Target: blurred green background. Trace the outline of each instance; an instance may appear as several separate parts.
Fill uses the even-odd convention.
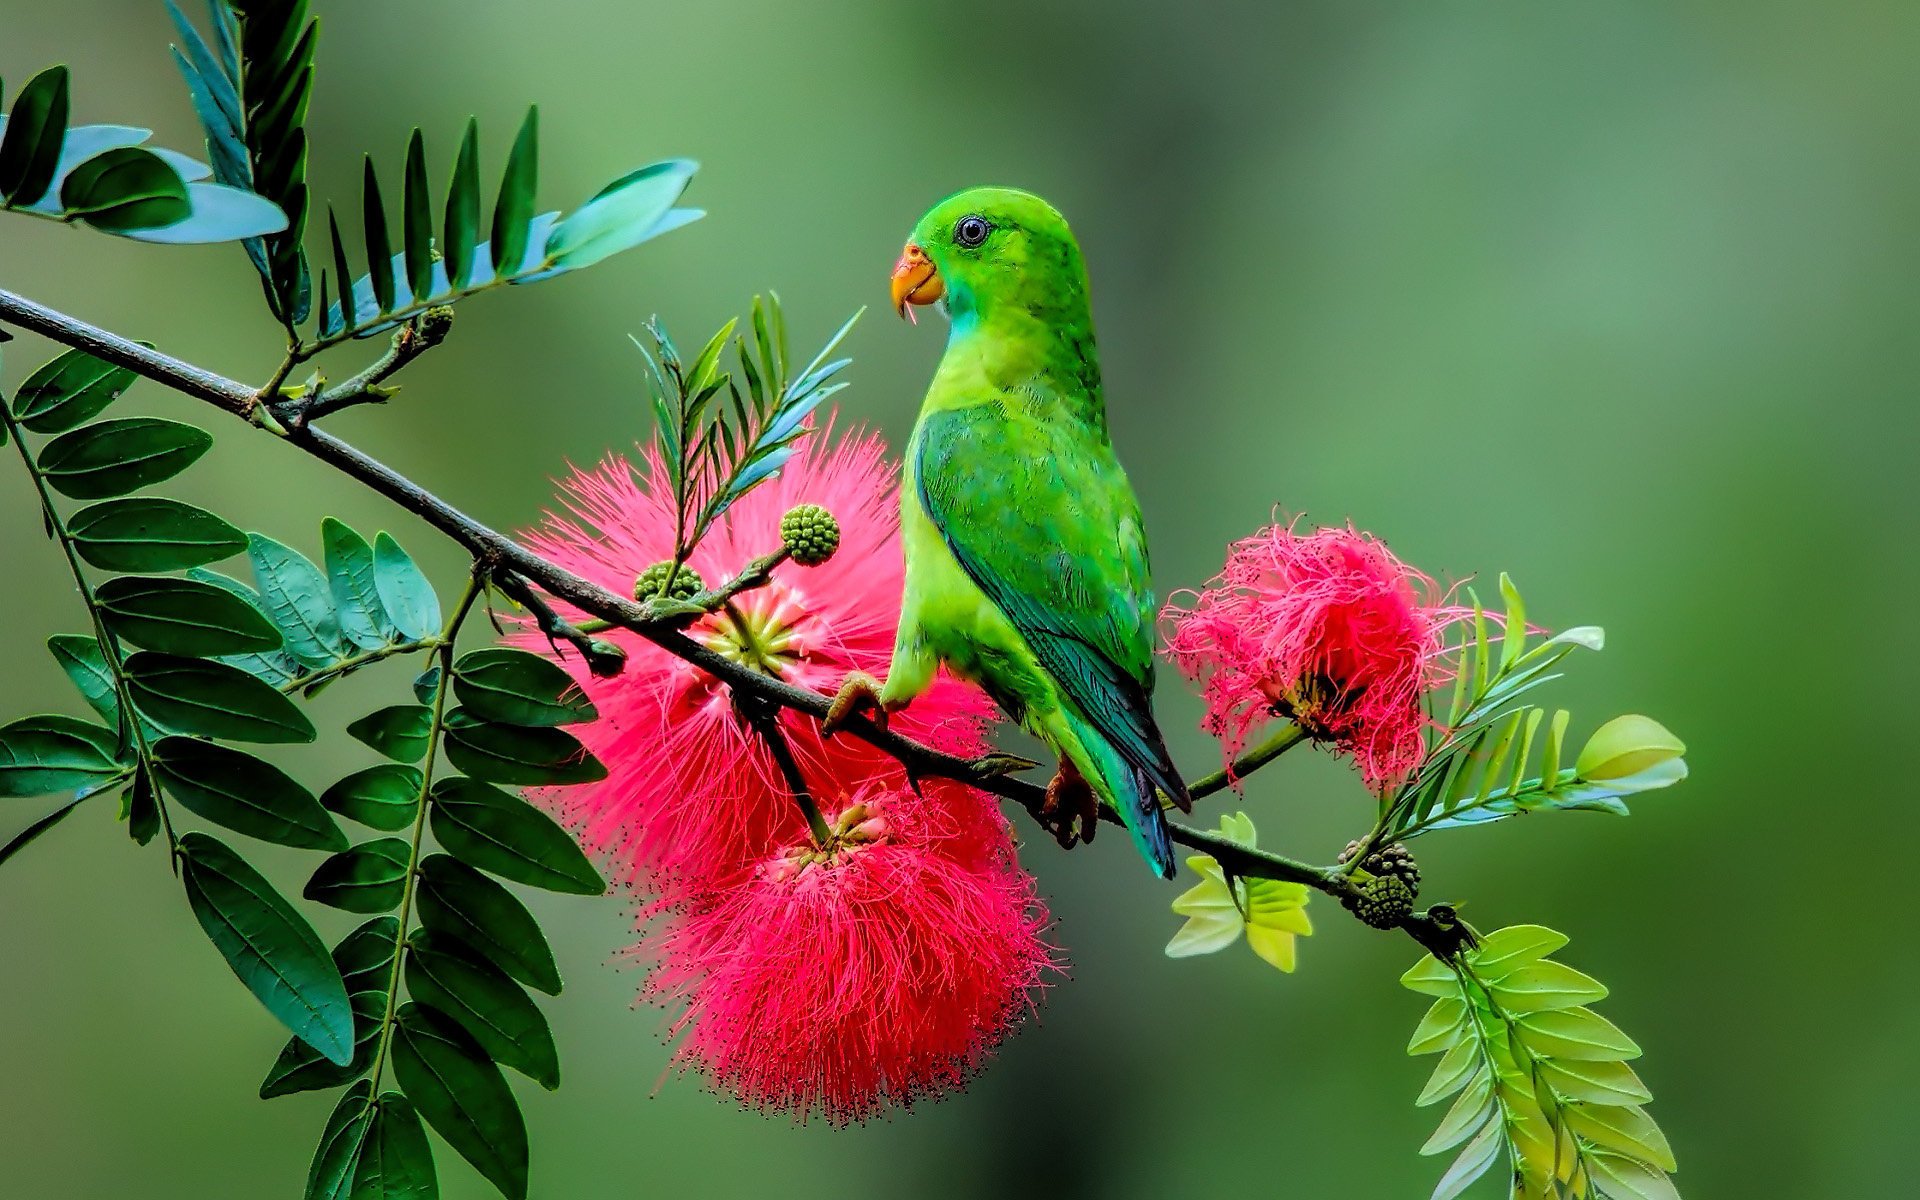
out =
[[[1042,191],[1072,217],[1091,264],[1114,431],[1147,510],[1162,589],[1198,584],[1275,507],[1376,530],[1408,559],[1449,580],[1510,570],[1545,624],[1604,623],[1610,644],[1554,693],[1585,731],[1616,711],[1649,711],[1689,741],[1693,780],[1642,800],[1630,821],[1570,813],[1422,840],[1428,899],[1460,898],[1481,927],[1539,920],[1573,935],[1564,958],[1614,986],[1602,1010],[1635,1036],[1690,1198],[1875,1195],[1906,1172],[1920,1023],[1904,849],[1915,827],[1905,765],[1915,644],[1915,312],[1920,293],[1912,4],[1361,4],[941,3],[316,2],[324,25],[312,130],[315,194],[355,212],[363,150],[395,181],[408,129],[424,126],[439,179],[467,113],[478,113],[489,180],[526,102],[542,106],[542,200],[566,207],[638,162],[683,153],[705,163],[690,195],[708,220],[588,272],[469,303],[449,345],[412,368],[394,405],[344,414],[332,427],[489,522],[515,528],[542,509],[552,473],[646,434],[629,331],[657,312],[688,341],[776,287],[805,343],[864,304],[846,413],[903,438],[941,342],[885,312],[885,275],[906,230],[929,203],[963,184],[1004,181]],[[1424,1196],[1445,1163],[1413,1154],[1439,1115],[1410,1106],[1427,1070],[1401,1051],[1423,1003],[1395,984],[1415,950],[1316,902],[1321,927],[1286,978],[1240,948],[1198,962],[1163,959],[1175,889],[1152,882],[1119,839],[1068,855],[1029,846],[1073,969],[965,1095],[861,1129],[793,1128],[668,1077],[654,1010],[629,1010],[636,977],[607,965],[631,933],[622,902],[537,897],[570,985],[549,1007],[567,1076],[557,1095],[524,1090],[537,1196]],[[332,1097],[252,1098],[284,1034],[234,982],[193,923],[158,850],[137,848],[93,805],[0,872],[0,1194],[63,1198],[294,1196]],[[263,379],[279,354],[251,269],[237,248],[150,248],[16,218],[0,218],[0,284],[240,378]],[[15,85],[56,60],[75,68],[76,120],[150,123],[167,146],[199,145],[159,0],[6,1],[0,20],[0,73]],[[321,514],[394,530],[449,581],[461,562],[418,525],[288,449],[141,385],[128,408],[208,417],[222,445],[176,492],[313,551]],[[39,643],[82,619],[18,470],[0,469],[0,554],[12,595],[1,669],[7,717],[77,702]],[[1324,861],[1368,819],[1365,795],[1333,760],[1303,753],[1258,780],[1246,802],[1270,845]],[[1162,714],[1190,771],[1213,765],[1192,699],[1169,685]],[[402,683],[372,673],[322,698],[334,722]],[[340,739],[286,761],[315,781],[365,758]],[[492,1194],[442,1147],[445,1196]],[[9,386],[49,351],[25,338],[7,348]],[[44,810],[9,800],[0,836]]]

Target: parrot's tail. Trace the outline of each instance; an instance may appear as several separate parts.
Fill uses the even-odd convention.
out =
[[[1114,809],[1120,816],[1137,849],[1162,879],[1173,879],[1175,872],[1174,848],[1154,774],[1130,760],[1089,723],[1070,711],[1064,713],[1066,722],[1091,761],[1077,764],[1092,784],[1100,800]]]

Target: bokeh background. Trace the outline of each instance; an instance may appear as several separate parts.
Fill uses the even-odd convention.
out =
[[[1114,431],[1142,498],[1164,587],[1198,584],[1275,507],[1376,530],[1410,560],[1449,580],[1510,570],[1546,624],[1604,623],[1610,644],[1554,693],[1585,731],[1616,711],[1649,711],[1687,739],[1695,777],[1623,820],[1569,813],[1422,841],[1429,899],[1460,898],[1481,927],[1539,920],[1573,935],[1564,957],[1614,986],[1602,1010],[1635,1036],[1689,1197],[1880,1195],[1906,1168],[1920,1033],[1910,887],[1916,367],[1920,186],[1913,136],[1920,9],[1888,0],[1587,5],[968,3],[325,2],[311,164],[317,195],[357,214],[358,155],[372,150],[394,180],[409,128],[424,126],[439,178],[467,114],[480,115],[488,180],[527,101],[542,106],[542,200],[566,207],[638,162],[677,153],[704,161],[692,193],[707,221],[587,272],[465,305],[451,344],[410,369],[397,403],[342,415],[333,427],[493,524],[517,527],[541,510],[554,471],[647,434],[630,331],[655,312],[692,341],[771,286],[807,343],[865,304],[845,412],[903,439],[941,340],[885,312],[885,273],[914,218],[959,185],[1006,181],[1044,192],[1071,216],[1091,262]],[[1119,839],[1068,855],[1030,846],[1073,970],[965,1095],[861,1129],[793,1128],[668,1077],[654,1010],[629,1010],[636,977],[608,965],[631,931],[621,902],[536,897],[570,985],[549,1007],[566,1074],[559,1094],[524,1090],[537,1196],[1424,1196],[1445,1163],[1413,1155],[1438,1115],[1410,1106],[1427,1070],[1402,1052],[1423,1002],[1395,984],[1415,951],[1326,907],[1290,978],[1239,950],[1176,964],[1160,953],[1178,920]],[[0,1194],[58,1199],[294,1196],[332,1097],[252,1098],[283,1033],[226,974],[154,850],[132,847],[104,808],[87,808],[0,872]],[[267,375],[278,341],[239,250],[154,248],[0,217],[0,284],[244,379]],[[149,123],[175,147],[199,143],[158,0],[0,2],[0,73],[16,84],[55,60],[74,66],[78,120]],[[461,562],[418,525],[281,445],[216,421],[221,447],[177,492],[314,551],[321,514],[394,530],[449,581]],[[18,471],[0,469],[0,550],[9,598],[0,666],[6,717],[77,703],[39,643],[80,616]],[[1367,800],[1342,765],[1304,752],[1258,780],[1245,802],[1271,844],[1324,860],[1366,822]],[[1162,700],[1179,758],[1197,772],[1215,755],[1177,684]],[[362,759],[341,739],[286,761],[318,780]],[[399,683],[370,674],[326,696],[325,720]],[[492,1194],[442,1147],[444,1196]],[[7,348],[9,385],[48,349],[26,338]],[[199,414],[143,384],[128,409]],[[8,800],[0,835],[43,810]]]

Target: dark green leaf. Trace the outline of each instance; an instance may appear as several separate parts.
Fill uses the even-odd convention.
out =
[[[199,459],[212,444],[212,436],[195,426],[151,417],[106,420],[59,436],[42,449],[38,461],[43,474],[55,489],[74,499],[91,500],[123,495],[174,476]]]
[[[598,895],[606,891],[604,882],[569,835],[545,815],[520,798],[471,779],[452,777],[434,783],[430,816],[434,835],[446,850],[468,864],[523,884],[571,894]]]
[[[310,668],[286,652],[284,648],[274,651],[225,656],[221,659],[248,672],[279,688],[309,673]],[[249,586],[221,573],[202,568],[191,568],[186,573],[187,578],[219,588],[237,597],[255,609],[264,612],[264,600]]]
[[[382,913],[397,907],[400,902],[411,857],[411,845],[405,838],[386,838],[368,842],[331,856],[316,869],[303,892],[306,899],[356,913]]]
[[[361,1080],[348,1089],[330,1115],[309,1170],[304,1200],[348,1200],[355,1166],[372,1117],[370,1081]]]
[[[423,1005],[410,1003],[401,1008],[391,1052],[395,1077],[428,1123],[510,1200],[526,1200],[528,1151],[524,1121],[506,1081],[484,1051],[455,1021]]]
[[[32,823],[0,848],[0,865],[4,863],[29,844],[66,818],[86,797],[70,801]]]
[[[471,277],[480,216],[480,202],[477,148],[477,121],[470,118],[456,161],[445,206],[443,250],[451,285],[455,290],[463,288]]]
[[[186,51],[175,50],[175,61],[188,85],[195,110],[204,130],[215,178],[221,182],[251,189],[253,176],[244,141],[244,119],[233,76],[229,75],[201,35],[170,0],[167,6]],[[215,21],[218,26],[221,15],[216,7]]]
[[[339,328],[349,331],[353,328],[353,305],[348,302],[353,284],[353,279],[334,211],[329,204],[328,221],[334,263],[342,293],[340,308],[345,324]],[[323,334],[330,333],[329,326],[334,316],[323,308],[321,317]]]
[[[439,1195],[431,1150],[418,1115],[412,1104],[398,1092],[385,1092],[375,1105],[373,1119],[361,1144],[360,1155],[353,1173],[349,1200],[436,1200]]]
[[[153,745],[154,764],[168,793],[191,811],[247,835],[280,844],[307,849],[340,850],[348,844],[344,834],[308,790],[272,764],[232,748],[190,737],[166,736]]]
[[[529,111],[515,139],[502,180],[493,216],[491,243],[491,257],[497,274],[503,277],[517,273],[527,254],[528,227],[534,215],[534,202],[537,182],[538,130],[537,106]]]
[[[261,743],[301,743],[314,741],[316,733],[311,722],[292,701],[265,682],[229,664],[145,651],[132,655],[126,662],[129,689],[134,705],[161,726],[187,733]]]
[[[375,649],[402,639],[379,597],[374,551],[364,538],[344,523],[328,516],[322,526],[326,570],[342,632],[354,643],[364,649]]]
[[[119,705],[114,678],[95,639],[84,635],[60,634],[49,638],[47,644],[54,657],[89,705],[111,725],[117,726],[119,722]]]
[[[416,127],[409,140],[405,167],[402,217],[403,227],[403,248],[409,287],[414,300],[424,300],[434,292],[433,230],[430,191],[427,178],[422,134]]]
[[[262,534],[247,534],[247,548],[265,611],[285,638],[285,648],[294,658],[313,666],[327,666],[350,652],[334,609],[332,592],[326,577],[306,556]]]
[[[368,255],[372,289],[380,312],[392,311],[395,292],[391,246],[381,194],[372,158],[368,156],[364,161],[363,182],[363,231]]]
[[[105,152],[78,165],[61,183],[61,206],[95,228],[108,232],[161,228],[187,219],[193,212],[186,185],[174,168],[152,151],[139,147],[123,147]]]
[[[543,252],[553,267],[568,270],[588,266],[648,240],[693,218],[665,219],[697,169],[696,163],[682,159],[649,164],[616,181],[558,223],[548,237]],[[697,385],[706,381],[694,377]]]
[[[449,936],[428,932],[413,936],[405,963],[409,996],[446,1014],[460,1024],[495,1061],[518,1070],[551,1091],[559,1086],[559,1067],[556,1049],[547,1022],[520,985],[465,944]]]
[[[165,498],[144,497],[103,501],[82,509],[69,519],[68,531],[79,555],[91,565],[107,571],[124,572],[166,571],[208,564],[233,555],[246,547],[246,536],[224,520],[200,508]]]
[[[11,208],[39,202],[53,180],[66,134],[69,104],[69,73],[64,64],[47,69],[30,80],[15,101],[6,126],[4,139],[0,139],[0,195]]]
[[[500,884],[446,854],[434,854],[424,859],[416,895],[422,922],[428,929],[450,934],[475,949],[517,981],[551,995],[559,994],[562,984],[551,951],[534,918],[520,902]]]
[[[296,1035],[336,1064],[350,1062],[353,1049],[352,1013],[340,974],[314,930],[251,866],[218,840],[197,831],[182,835],[179,846],[180,874],[196,918],[242,982]]]
[[[332,956],[350,993],[365,990],[385,990],[390,979],[393,958],[396,953],[399,923],[394,916],[378,916],[362,924],[336,946]]]
[[[572,735],[554,728],[529,728],[484,722],[459,709],[448,716],[444,745],[449,760],[461,771],[484,781],[528,786],[593,782],[606,777],[606,768]]]
[[[353,737],[397,762],[417,763],[424,757],[429,747],[432,724],[432,712],[423,705],[396,705],[378,710],[349,724],[346,731]]]
[[[22,718],[0,727],[0,797],[28,797],[67,791],[100,783],[123,769],[116,760],[117,734],[107,727],[65,716],[49,714]]]
[[[204,582],[168,577],[122,576],[105,581],[97,590],[97,600],[103,617],[114,636],[138,646],[180,655],[208,656],[276,650],[281,644],[281,635],[260,611],[226,590]]]
[[[412,689],[418,701],[425,705],[431,705],[438,691],[441,675],[441,668],[436,665],[420,673],[413,681]]]
[[[135,763],[132,785],[123,793],[123,801],[130,837],[142,846],[149,844],[162,828],[159,810],[156,786],[148,769],[143,765]]]
[[[497,647],[468,652],[454,666],[454,693],[467,712],[484,720],[524,726],[554,726],[595,720],[599,713],[568,673],[548,658],[521,650]]]
[[[300,1039],[292,1039],[284,1046],[258,1089],[259,1098],[265,1099],[339,1086],[363,1074],[371,1067],[378,1046],[378,1031],[387,1009],[386,979],[376,988],[350,992],[349,1002],[353,1013],[355,1033],[354,1053],[349,1063],[341,1065],[330,1062]]]
[[[136,378],[132,370],[110,364],[78,350],[68,350],[34,371],[15,393],[13,411],[25,427],[37,433],[55,433],[67,431],[92,418],[116,399]]]
[[[364,769],[342,779],[323,793],[321,803],[330,810],[378,830],[393,831],[405,828],[415,820],[422,784],[421,772],[415,768],[395,763]]]
[[[440,604],[430,582],[394,539],[384,532],[379,532],[374,541],[377,592],[395,626],[410,640],[425,640],[439,635],[442,619]]]

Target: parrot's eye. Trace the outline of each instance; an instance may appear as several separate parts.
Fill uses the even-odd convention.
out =
[[[992,229],[991,224],[983,217],[976,215],[962,217],[957,223],[954,232],[954,240],[962,248],[976,248],[983,244]]]

